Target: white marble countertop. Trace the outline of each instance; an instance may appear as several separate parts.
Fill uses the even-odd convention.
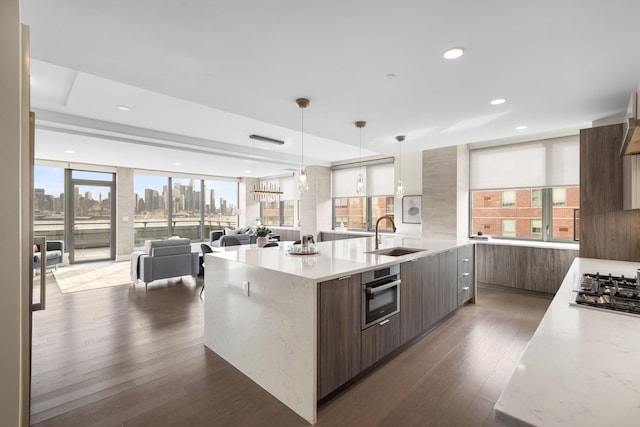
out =
[[[583,273],[595,273],[621,275],[634,278],[640,263],[576,258],[534,335],[526,348],[505,389],[495,405],[498,419],[507,425],[566,426],[640,426],[640,316],[625,314],[569,305],[574,298],[573,290],[578,288]]]
[[[403,262],[437,253],[469,243],[474,243],[465,240],[424,239],[384,234],[381,239],[380,249],[399,247],[420,249],[424,251],[397,257],[367,253],[375,249],[374,236],[316,243],[318,254],[314,255],[290,255],[287,251],[289,244],[282,242],[279,247],[258,248],[254,245],[244,245],[221,248],[210,256],[217,256],[249,265],[315,280],[319,282],[369,270],[376,267],[382,267]]]
[[[475,242],[481,244],[497,245],[518,246],[539,248],[560,249],[579,250],[579,243],[559,242],[546,242],[533,240],[515,239],[508,239],[492,238],[488,240],[476,239],[469,239]]]

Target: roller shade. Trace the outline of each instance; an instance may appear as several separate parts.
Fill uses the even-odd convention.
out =
[[[369,166],[367,169],[366,180],[367,184],[366,191],[366,196],[387,196],[395,194],[394,187],[395,183],[394,174],[395,171],[393,162],[381,165]]]
[[[385,163],[365,166],[361,168],[357,166],[352,168],[340,169],[332,171],[332,197],[337,198],[359,197],[356,191],[357,177],[361,170],[366,184],[366,191],[365,196],[369,197],[376,196],[386,196],[394,194],[394,163]]]
[[[470,150],[470,190],[482,190],[512,188],[534,188],[543,187],[574,186],[579,185],[579,135],[501,146]]]

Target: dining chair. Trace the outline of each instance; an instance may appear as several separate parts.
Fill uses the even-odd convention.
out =
[[[205,264],[205,255],[208,253],[213,253],[213,251],[210,245],[206,243],[201,243],[202,261],[201,265],[204,272]],[[204,290],[205,285],[203,280],[202,290],[201,288],[200,296],[201,296]]]

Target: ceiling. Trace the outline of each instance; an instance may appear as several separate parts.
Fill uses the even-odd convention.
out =
[[[304,163],[324,165],[360,156],[358,131],[353,121],[366,120],[368,125],[362,131],[362,157],[399,152],[394,136],[407,134],[403,154],[450,145],[490,141],[507,142],[572,134],[596,120],[623,115],[631,92],[640,84],[640,55],[633,53],[640,3],[636,0],[571,0],[561,1],[485,0],[431,1],[329,0],[163,1],[149,0],[96,2],[22,0],[22,21],[31,27],[32,107],[37,111],[36,156],[42,158],[227,176],[267,176],[291,171],[300,163],[302,114],[294,99],[307,96],[312,102],[304,112]],[[249,140],[249,134],[258,134],[286,141],[283,146]],[[456,60],[445,60],[441,54],[450,47],[463,47],[465,54]],[[507,98],[503,105],[490,105],[495,98]],[[131,111],[116,110],[117,105],[131,106]]]

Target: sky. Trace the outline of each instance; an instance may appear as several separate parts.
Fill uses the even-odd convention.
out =
[[[36,165],[34,173],[34,188],[45,188],[45,193],[57,197],[64,192],[64,169],[58,167],[38,166]],[[237,183],[232,181],[214,181],[206,180],[205,183],[207,203],[209,203],[209,189],[213,187],[216,191],[216,202],[222,197],[235,206],[237,206]],[[134,191],[143,199],[145,188],[152,188],[162,193],[163,186],[167,184],[167,180],[166,176],[160,176],[137,174],[134,177]],[[196,191],[199,191],[199,179],[195,181]],[[92,192],[92,196],[97,200],[99,194]],[[84,177],[84,174],[74,174],[74,177]],[[188,182],[188,180],[178,179],[178,182]],[[105,198],[107,193],[103,192],[103,198]]]

